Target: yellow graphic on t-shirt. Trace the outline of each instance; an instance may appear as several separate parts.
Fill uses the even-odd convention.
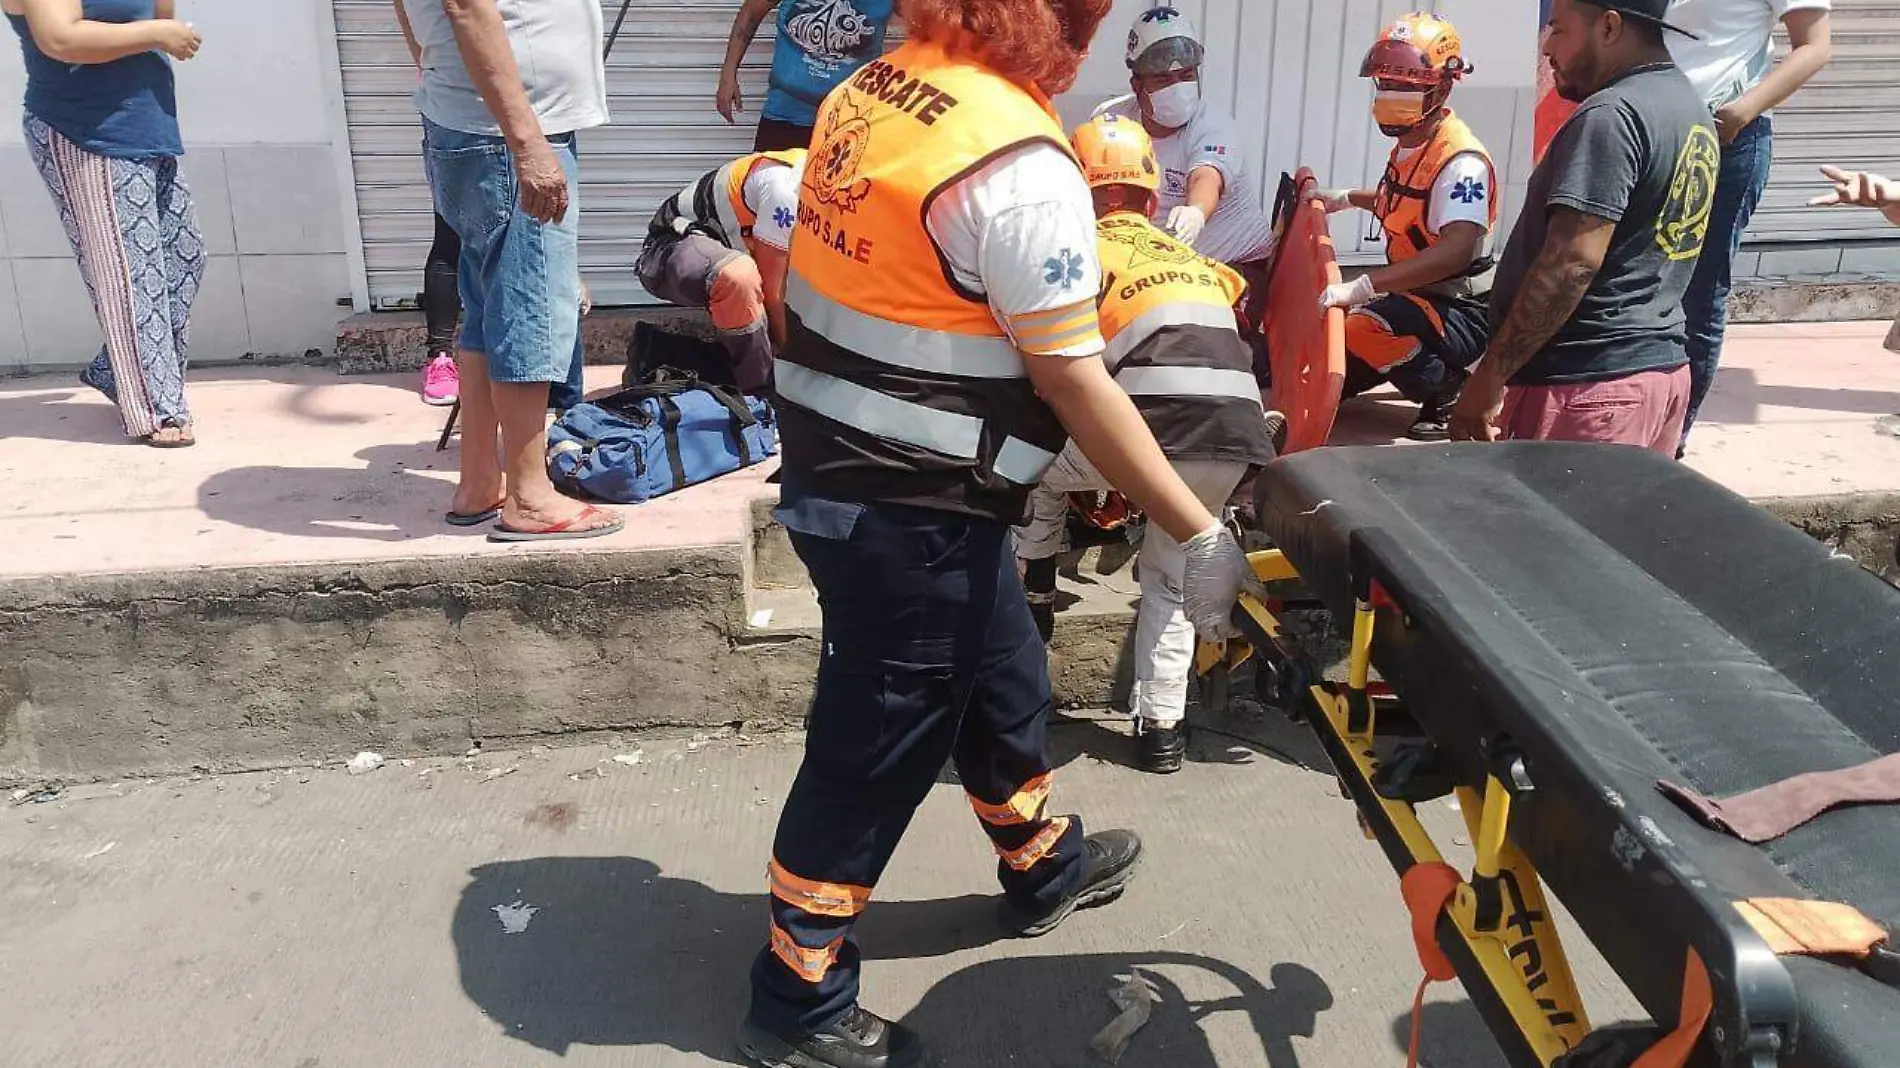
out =
[[[1680,261],[1696,258],[1703,250],[1709,227],[1721,158],[1721,149],[1715,134],[1708,126],[1697,125],[1692,128],[1676,166],[1667,201],[1657,221],[1657,242],[1671,260]]]

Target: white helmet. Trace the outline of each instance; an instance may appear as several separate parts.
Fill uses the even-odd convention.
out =
[[[1143,12],[1130,32],[1126,60],[1128,67],[1137,74],[1163,74],[1178,70],[1197,69],[1203,64],[1205,53],[1191,20],[1179,10],[1170,6],[1158,6]]]

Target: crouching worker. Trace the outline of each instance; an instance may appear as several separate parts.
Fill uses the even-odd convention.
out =
[[[1240,336],[1232,309],[1246,285],[1236,271],[1201,256],[1150,223],[1160,183],[1151,139],[1139,122],[1106,114],[1078,128],[1073,142],[1093,191],[1103,283],[1099,314],[1108,363],[1117,383],[1132,399],[1183,482],[1216,515],[1254,466],[1268,464],[1274,457],[1272,435],[1252,371],[1252,352]],[[1197,634],[1183,612],[1184,546],[1155,525],[1149,524],[1139,560],[1142,594],[1136,631],[1133,707],[1142,769],[1162,774],[1180,770],[1185,753],[1183,725]],[[1110,489],[1108,482],[1073,445],[1061,453],[1031,498],[1032,519],[1015,533],[1031,607],[1046,642],[1052,632],[1057,555],[1063,548],[1067,493]]]
[[[709,173],[666,201],[655,215],[635,270],[643,286],[656,297],[682,306],[708,308],[720,340],[731,356],[735,382],[746,394],[761,394],[769,390],[774,352],[785,343],[784,296],[790,246],[807,152],[800,150],[747,154]]]
[[[1413,13],[1386,29],[1366,56],[1361,75],[1375,81],[1374,116],[1383,133],[1398,140],[1377,189],[1326,193],[1329,212],[1358,208],[1374,213],[1383,231],[1390,264],[1326,291],[1321,306],[1347,308],[1348,396],[1363,393],[1387,379],[1422,410],[1407,436],[1423,442],[1449,438],[1449,416],[1471,367],[1483,354],[1488,334],[1486,302],[1495,262],[1487,246],[1498,215],[1495,167],[1485,147],[1446,104],[1456,82],[1473,68],[1463,59],[1461,39],[1452,24],[1433,15]]]

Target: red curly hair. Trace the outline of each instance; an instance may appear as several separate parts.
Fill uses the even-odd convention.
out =
[[[1073,85],[1093,37],[1112,7],[1113,0],[899,0],[899,10],[914,38],[945,42],[962,38],[966,33],[981,44],[984,62],[1001,75],[1019,83],[1035,86],[1052,95],[1066,91]]]

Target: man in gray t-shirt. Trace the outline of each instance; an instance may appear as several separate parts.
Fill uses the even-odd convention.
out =
[[[1690,390],[1683,301],[1705,241],[1720,153],[1711,115],[1664,46],[1666,0],[1555,0],[1545,49],[1561,94],[1582,104],[1555,139],[1532,178],[1525,207],[1501,259],[1491,305],[1492,339],[1457,408],[1452,433],[1462,440],[1531,439],[1611,442],[1637,445],[1675,455]]]
[[[463,421],[460,482],[445,521],[464,528],[496,520],[489,540],[514,542],[595,537],[612,533],[625,525],[616,515],[560,496],[547,476],[545,430],[551,383],[567,381],[578,345],[581,297],[578,251],[579,204],[575,132],[608,122],[601,7],[595,0],[395,0],[418,49],[424,79],[414,98],[423,118],[425,162],[436,210],[462,241],[457,275],[465,313],[456,354]]]
[[[598,0],[490,0],[499,17],[521,79],[522,89],[544,135],[565,134],[606,124],[608,118],[602,41],[604,24]],[[451,19],[441,0],[401,0],[423,58],[422,81],[414,96],[418,110],[432,122],[454,131],[495,136],[506,134],[496,112],[486,103],[459,49]]]

